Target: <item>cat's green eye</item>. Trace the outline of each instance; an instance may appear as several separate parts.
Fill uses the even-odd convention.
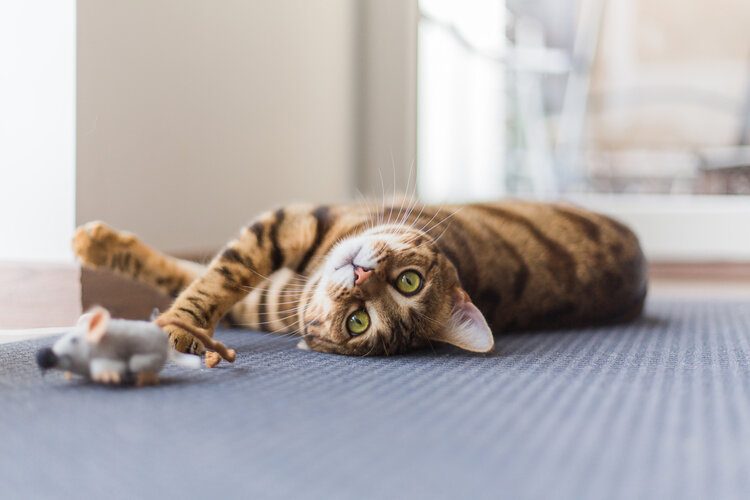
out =
[[[407,270],[400,274],[396,280],[395,285],[398,291],[405,295],[413,295],[420,291],[423,285],[423,278],[418,272],[411,270]]]
[[[347,319],[346,326],[349,333],[354,336],[364,333],[370,327],[370,318],[368,313],[364,309],[360,309],[353,312]]]

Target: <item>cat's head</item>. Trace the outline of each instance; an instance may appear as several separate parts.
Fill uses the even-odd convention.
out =
[[[437,342],[445,342],[473,352],[489,352],[494,344],[493,336],[483,316],[461,287],[455,267],[439,250],[432,238],[423,232],[409,226],[379,226],[363,233],[343,240],[332,249],[321,268],[310,280],[303,295],[299,316],[302,338],[300,347],[318,351],[352,355],[396,354]]]

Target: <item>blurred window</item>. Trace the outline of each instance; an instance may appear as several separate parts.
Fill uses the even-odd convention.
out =
[[[646,236],[646,247],[655,258],[750,258],[750,240],[731,234],[732,225],[750,222],[750,160],[750,4],[744,0],[707,0],[685,3],[678,0],[474,0],[468,1],[420,0],[418,95],[418,137],[419,187],[424,198],[433,201],[488,199],[516,195],[569,199],[620,216]],[[679,216],[687,246],[663,241],[661,224],[671,224]],[[720,231],[708,246],[697,240]],[[688,222],[699,224],[688,233]]]

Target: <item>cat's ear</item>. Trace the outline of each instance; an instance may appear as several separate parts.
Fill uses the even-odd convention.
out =
[[[466,292],[462,288],[457,288],[454,293],[454,302],[449,322],[443,330],[436,335],[435,340],[448,343],[467,351],[484,353],[492,351],[494,344],[494,337],[482,313],[473,303]]]
[[[110,313],[105,309],[99,306],[96,306],[89,311],[79,321],[79,325],[82,321],[86,330],[86,338],[90,343],[95,344],[99,342],[103,338],[106,333],[110,319]]]

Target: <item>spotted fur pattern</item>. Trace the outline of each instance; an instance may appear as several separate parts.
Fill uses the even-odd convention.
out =
[[[628,320],[640,314],[647,290],[646,265],[638,240],[628,228],[613,219],[569,205],[512,201],[456,206],[384,206],[292,206],[265,213],[252,222],[205,267],[159,253],[128,233],[119,232],[97,221],[79,228],[74,239],[74,250],[84,265],[109,269],[152,286],[176,298],[166,315],[212,330],[221,319],[255,329],[300,334],[304,346],[319,351],[358,355],[399,353],[440,341],[462,345],[448,329],[457,329],[456,311],[464,298],[470,297],[495,334],[520,329],[578,326]],[[417,270],[424,279],[423,290],[409,298],[395,290],[394,281],[404,269]],[[372,323],[365,334],[352,336],[344,326],[349,315],[359,307],[367,310]],[[203,347],[188,333],[172,326],[169,334],[177,350],[200,353]],[[357,285],[352,271],[356,266],[374,271],[366,283]]]

